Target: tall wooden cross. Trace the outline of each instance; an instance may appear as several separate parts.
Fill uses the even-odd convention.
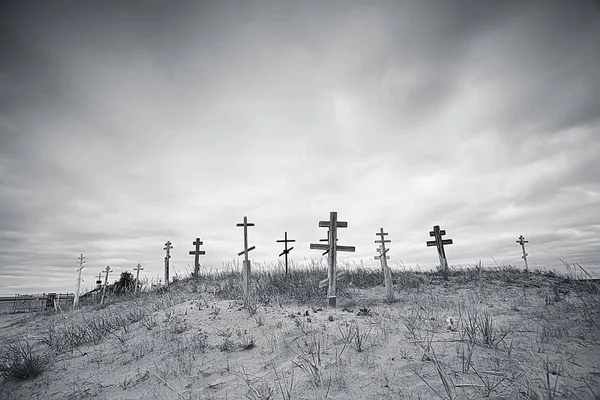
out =
[[[140,270],[144,270],[139,262],[136,267],[132,270],[136,271],[136,281],[134,294],[138,292],[139,282],[139,274]]]
[[[442,239],[442,236],[446,235],[446,230],[440,230],[440,227],[437,225],[433,227],[433,231],[429,232],[430,236],[436,239],[433,241],[427,241],[427,246],[436,246],[438,251],[438,255],[440,260],[440,266],[443,272],[444,278],[446,280],[448,280],[448,265],[445,253],[444,246],[445,245],[453,244],[452,239]]]
[[[205,255],[205,251],[201,250],[200,251],[200,246],[204,244],[203,243],[200,239],[201,238],[196,238],[196,240],[191,244],[195,245],[195,250],[189,251],[189,255],[194,255],[195,257],[194,270],[194,276],[196,279],[199,275],[199,256],[201,255]]]
[[[377,250],[380,254],[375,257],[376,261],[378,258],[381,262],[382,269],[384,274],[384,278],[386,290],[387,300],[392,301],[394,300],[391,270],[387,265],[387,261],[390,257],[387,254],[390,248],[386,249],[385,243],[390,243],[392,240],[385,240],[384,237],[389,233],[385,233],[383,228],[380,228],[380,232],[376,233],[376,236],[380,236],[382,238],[379,240],[375,240],[375,243],[381,243]]]
[[[529,242],[521,235],[520,235],[518,240],[515,242],[521,245],[523,254],[522,258],[524,259],[525,267],[527,271],[528,269],[528,265],[527,258],[528,254],[526,252],[525,248],[525,244]]]
[[[85,258],[83,254],[81,254],[78,260],[79,264],[78,272],[77,287],[75,294],[74,299],[73,307],[75,308],[78,306],[81,278],[81,272],[84,267],[83,265],[85,262]]]
[[[169,267],[171,255],[170,256],[170,251],[173,247],[170,241],[167,241],[164,248],[162,249],[166,251],[165,261],[164,276],[164,287],[168,287],[169,283]]]
[[[101,302],[99,303],[103,306],[106,293],[106,289],[107,289],[109,273],[113,271],[110,269],[110,265],[105,268],[105,281],[102,293]]]
[[[275,241],[279,243],[283,242],[284,244],[284,251],[278,255],[280,257],[285,254],[285,268],[286,276],[288,273],[288,256],[289,252],[293,249],[293,245],[292,247],[288,249],[287,244],[295,241],[296,240],[288,239],[287,234],[287,230],[284,234],[284,239]]]
[[[310,249],[327,250],[328,256],[328,302],[329,306],[335,308],[336,306],[336,283],[337,279],[336,260],[337,251],[355,252],[355,247],[351,246],[342,246],[337,244],[337,228],[348,228],[348,222],[338,221],[337,218],[337,212],[330,212],[330,217],[329,221],[319,221],[319,227],[325,227],[329,228],[327,244],[310,244]]]
[[[242,276],[242,282],[244,290],[244,294],[247,299],[249,295],[251,288],[250,278],[251,274],[251,267],[250,262],[248,258],[248,252],[256,248],[253,246],[248,249],[248,232],[247,228],[254,226],[254,223],[248,223],[247,216],[244,216],[243,223],[236,224],[237,227],[244,227],[244,250],[238,253],[238,256],[244,255],[243,267]]]

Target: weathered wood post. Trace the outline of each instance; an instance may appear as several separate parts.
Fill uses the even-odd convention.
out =
[[[330,217],[329,221],[319,221],[319,227],[327,227],[329,228],[327,244],[310,244],[310,249],[325,250],[328,255],[328,303],[330,307],[335,308],[336,306],[336,283],[337,279],[336,264],[336,257],[337,251],[355,252],[355,247],[351,246],[343,246],[337,245],[337,228],[347,228],[348,222],[337,221],[337,212],[330,212]]]
[[[113,271],[110,269],[110,265],[105,268],[105,281],[102,293],[101,301],[100,304],[103,305],[104,303],[106,293],[108,282],[109,273]]]
[[[137,295],[139,284],[139,274],[140,270],[144,270],[139,262],[136,267],[132,270],[136,271],[136,281],[134,293],[136,293]]]
[[[284,239],[275,241],[279,243],[283,242],[284,244],[284,251],[278,255],[280,257],[285,254],[285,270],[286,276],[288,273],[288,256],[289,252],[294,248],[292,247],[288,249],[287,244],[293,242],[295,242],[295,240],[289,239],[287,237],[287,230],[284,234]]]
[[[97,288],[100,288],[102,284],[101,275],[102,275],[102,271],[100,272],[99,273],[98,278],[96,282]]]
[[[201,238],[196,238],[196,240],[191,244],[195,245],[195,250],[189,251],[189,255],[193,255],[195,256],[194,267],[194,271],[193,275],[196,279],[199,275],[199,256],[201,255],[205,255],[205,251],[201,250],[200,251],[200,246],[204,244],[203,243],[200,239]]]
[[[167,241],[164,248],[162,249],[166,251],[165,261],[164,276],[164,287],[168,287],[169,283],[169,267],[171,255],[170,256],[170,251],[173,247],[170,241]]]
[[[444,246],[445,245],[453,244],[452,239],[441,239],[446,234],[446,230],[440,230],[440,227],[437,225],[433,227],[433,231],[430,231],[429,233],[431,237],[435,237],[435,241],[427,241],[427,246],[436,246],[438,251],[438,255],[440,260],[440,268],[442,269],[443,275],[445,280],[448,280],[448,265],[445,253]]]
[[[79,262],[78,276],[76,290],[74,297],[73,307],[75,308],[78,306],[79,300],[80,287],[81,279],[81,272],[83,268],[83,264],[85,263],[85,258],[83,254],[80,254],[80,256],[78,260]]]
[[[243,267],[242,276],[242,282],[244,291],[244,295],[247,301],[250,294],[251,288],[251,283],[250,279],[251,275],[251,268],[250,261],[248,258],[248,252],[256,248],[253,246],[248,249],[248,233],[247,228],[254,226],[254,223],[248,223],[247,216],[244,216],[243,223],[236,224],[237,227],[244,227],[244,251],[238,253],[238,256],[244,255]]]
[[[529,242],[521,235],[520,235],[518,240],[515,242],[521,245],[522,249],[523,256],[522,257],[524,260],[525,265],[525,269],[528,270],[528,265],[527,258],[528,254],[526,252],[525,248],[525,244]]]
[[[390,257],[386,253],[390,250],[386,248],[385,243],[390,243],[392,240],[385,240],[384,237],[389,233],[385,233],[383,228],[380,228],[380,232],[375,235],[380,236],[382,240],[375,240],[375,243],[380,243],[379,249],[378,247],[377,250],[380,254],[375,256],[375,260],[380,259],[383,272],[386,290],[386,296],[388,301],[394,301],[393,285],[391,273],[391,269],[387,266],[387,261]]]
[[[204,243],[199,239],[201,238],[196,238],[196,240],[191,244],[195,245],[195,250],[189,251],[189,255],[193,255],[195,256],[194,267],[194,272],[192,277],[193,281],[193,287],[195,293],[197,290],[197,279],[199,276],[199,256],[201,255],[205,255],[205,251],[201,250],[200,251],[200,246]]]

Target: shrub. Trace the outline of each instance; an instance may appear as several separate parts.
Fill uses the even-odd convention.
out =
[[[50,361],[46,355],[35,353],[33,349],[33,345],[27,340],[23,340],[17,342],[6,344],[0,353],[0,375],[17,380],[25,380],[37,377],[49,367]]]

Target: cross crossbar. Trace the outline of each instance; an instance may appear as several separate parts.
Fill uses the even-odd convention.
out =
[[[337,221],[336,226],[338,228],[346,228],[348,227],[348,223],[344,221]],[[330,221],[319,221],[319,227],[330,227]]]
[[[355,247],[353,246],[344,246],[338,245],[337,247],[336,245],[336,250],[339,251],[351,252],[355,252]]]
[[[290,254],[288,253],[295,247],[291,247],[291,248],[284,250],[281,254],[280,252],[279,257],[286,254]]]
[[[249,248],[248,247],[247,251],[245,250],[238,253],[238,256],[240,256],[246,253],[246,252],[250,252],[250,251],[255,249],[255,246],[253,246]]]
[[[446,231],[445,230],[441,230],[440,229],[439,234],[442,236],[446,235]],[[430,231],[429,233],[431,237],[435,237],[435,231]]]

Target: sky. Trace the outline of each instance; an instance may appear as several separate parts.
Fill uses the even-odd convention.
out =
[[[236,226],[246,216],[256,226],[249,228],[250,257],[258,265],[277,264],[284,232],[296,241],[290,255],[295,262],[324,258],[308,246],[326,236],[326,228],[317,227],[334,210],[349,227],[338,230],[339,244],[357,247],[354,253],[338,253],[338,260],[376,265],[376,234],[382,226],[388,234],[391,269],[433,267],[439,262],[435,248],[425,246],[434,225],[440,225],[454,242],[446,248],[449,265],[523,265],[518,235],[526,237],[530,267],[562,269],[561,259],[600,275],[600,50],[600,5],[593,1],[246,1],[102,1],[3,1],[0,10],[0,295],[75,291],[79,254],[86,256],[82,288],[92,287],[100,271],[111,265],[111,281],[140,263],[148,280],[162,278],[166,240],[173,242],[171,275],[193,269],[194,257],[188,254],[196,237],[202,239],[201,269],[219,268],[242,257],[244,230]]]

